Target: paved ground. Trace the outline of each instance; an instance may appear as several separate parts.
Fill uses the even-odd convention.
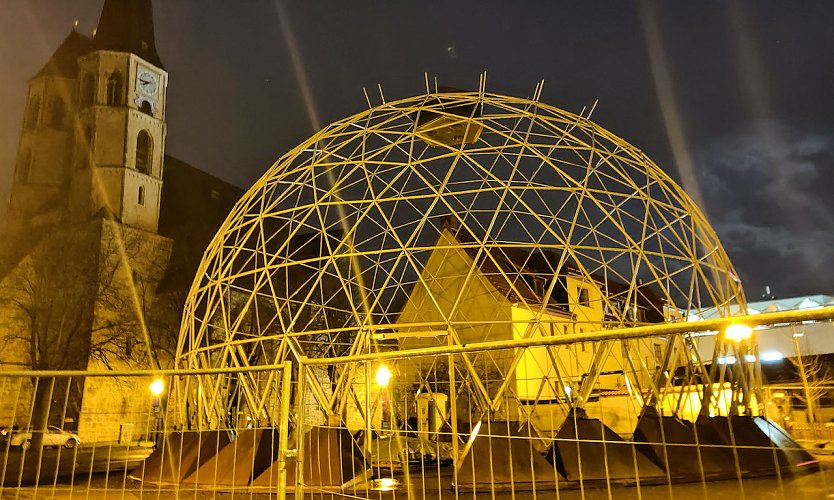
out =
[[[33,484],[39,475],[41,484],[52,484],[58,481],[54,478],[65,478],[72,475],[87,479],[99,473],[110,471],[125,471],[136,467],[151,453],[152,447],[111,444],[103,445],[98,444],[94,446],[79,446],[73,449],[57,448],[44,448],[42,460],[38,468],[37,458],[33,450],[24,451],[18,448],[3,449],[0,453],[0,485],[9,486]]]
[[[834,499],[834,456],[822,457],[824,466],[822,471],[793,477],[737,480],[667,486],[637,487],[617,487],[610,490],[582,490],[515,493],[489,494],[459,493],[459,499],[533,500],[549,499],[570,500],[634,499],[721,500],[741,499],[760,500],[815,500]],[[135,500],[155,499],[159,500],[178,499],[206,500],[211,499],[242,499],[263,500],[276,498],[275,493],[256,493],[248,491],[224,492],[147,487],[126,477],[124,471],[107,475],[97,474],[77,479],[75,484],[65,483],[39,487],[9,488],[0,488],[0,499],[83,499],[90,500],[113,499]],[[455,499],[454,491],[429,492],[423,493],[418,489],[413,492],[412,499]],[[409,497],[403,491],[393,492],[372,492],[367,497],[379,500],[404,500]],[[307,493],[305,499],[318,498],[337,499],[358,498],[354,496]]]

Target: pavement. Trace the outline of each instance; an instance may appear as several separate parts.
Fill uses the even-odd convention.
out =
[[[44,447],[42,459],[39,464],[34,450],[25,451],[17,447],[5,449],[0,452],[0,484],[7,486],[38,484],[52,484],[67,478],[82,476],[90,477],[96,474],[131,470],[140,464],[152,453],[153,448],[141,443],[129,445],[96,443],[92,445],[80,445],[72,449]]]
[[[817,455],[823,465],[821,471],[791,476],[640,487],[628,486],[614,486],[610,488],[558,491],[485,493],[459,492],[458,497],[452,489],[432,490],[413,484],[410,497],[403,492],[370,491],[367,496],[379,500],[395,500],[408,498],[429,499],[467,499],[488,498],[492,500],[536,500],[555,498],[562,500],[642,499],[707,500],[727,500],[731,498],[742,498],[760,500],[815,500],[834,499],[834,455]],[[0,486],[0,499],[11,498],[27,500],[54,499],[76,499],[95,500],[114,499],[131,500],[148,499],[163,500],[185,498],[196,500],[220,499],[275,499],[275,492],[261,493],[247,490],[233,491],[214,491],[181,486],[161,486],[147,485],[129,478],[125,467],[119,464],[134,464],[140,455],[148,452],[149,448],[115,446],[85,450],[81,447],[69,457],[88,461],[91,471],[103,464],[119,465],[120,470],[84,473],[75,477],[49,481],[39,486]],[[359,497],[306,490],[304,499],[343,499]],[[58,454],[68,462],[68,449]],[[293,494],[288,492],[288,499],[294,499]]]

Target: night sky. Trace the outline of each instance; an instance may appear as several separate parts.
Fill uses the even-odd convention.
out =
[[[542,101],[576,113],[600,100],[592,119],[637,146],[686,187],[708,215],[742,277],[750,301],[759,297],[767,283],[778,297],[834,292],[834,3],[829,1],[671,2],[499,2],[477,1],[433,2],[273,1],[218,2],[168,0],[154,2],[157,49],[169,74],[167,152],[237,185],[248,187],[283,153],[313,133],[315,127],[366,109],[363,86],[378,103],[378,83],[389,100],[424,92],[424,71],[447,86],[476,90],[480,72],[487,71],[489,91],[530,97],[538,80],[545,80]],[[78,19],[78,31],[87,34],[96,26],[103,0],[0,0],[0,196],[7,201],[22,120],[28,78],[38,72]],[[304,76],[293,69],[293,45]],[[310,98],[305,105],[302,81],[308,82]]]

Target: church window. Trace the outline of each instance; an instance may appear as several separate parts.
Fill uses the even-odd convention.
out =
[[[107,101],[107,106],[118,106],[123,104],[122,91],[122,79],[119,72],[113,72],[108,78],[106,83]]]
[[[25,121],[25,125],[27,129],[32,129],[36,127],[40,110],[40,96],[35,95],[30,100]]]
[[[21,156],[21,160],[18,167],[17,173],[17,177],[19,181],[24,182],[28,182],[30,168],[31,162],[31,151],[25,150]]]
[[[147,100],[143,100],[140,106],[140,111],[144,113],[149,115],[153,115],[153,110],[151,104]]]
[[[63,128],[65,111],[64,101],[56,96],[51,102],[49,113],[49,126],[52,128],[59,129]]]
[[[82,108],[93,105],[95,100],[95,82],[94,77],[90,74],[86,74],[82,80],[81,93],[81,98],[80,100]]]
[[[145,200],[145,190],[144,186],[139,186],[138,191],[138,198],[137,200],[138,204],[144,206]]]
[[[141,172],[146,174],[150,173],[150,170],[152,158],[152,140],[150,135],[147,131],[141,130],[137,136],[136,155],[136,169]]]
[[[78,163],[78,169],[86,168],[92,161],[93,155],[92,151],[93,147],[93,131],[90,125],[84,127],[83,132],[83,142],[80,143],[79,152],[80,157]]]

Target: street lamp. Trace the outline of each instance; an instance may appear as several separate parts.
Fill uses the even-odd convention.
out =
[[[153,381],[149,386],[150,391],[153,396],[153,411],[154,419],[153,428],[154,442],[157,446],[159,443],[159,427],[161,415],[160,406],[160,397],[165,389],[164,381],[160,378]]]
[[[156,379],[151,383],[149,387],[152,394],[156,397],[160,396],[164,391],[164,381],[161,379]]]
[[[747,351],[751,348],[745,342],[753,337],[753,328],[747,324],[741,323],[732,323],[725,328],[724,333],[725,338],[736,343],[736,356],[747,363],[739,363],[736,367],[737,378],[745,380],[749,385],[754,381],[754,367],[751,363],[756,360],[755,356]],[[732,404],[733,411],[737,411],[739,415],[746,415],[750,413],[751,404],[750,391],[743,385],[742,394],[743,401],[739,402],[735,395],[736,390],[740,388],[735,386],[732,390],[733,399]]]
[[[748,325],[740,323],[734,323],[727,326],[725,330],[725,337],[736,342],[741,342],[750,339],[753,333],[753,329]]]
[[[389,369],[384,365],[380,365],[376,373],[375,379],[377,384],[381,387],[387,387],[390,381],[391,377],[391,373]]]
[[[383,429],[391,429],[391,413],[389,405],[389,396],[387,388],[390,382],[392,374],[386,365],[380,365],[376,372],[375,379],[376,383],[380,388],[380,396],[382,415],[381,425]]]

